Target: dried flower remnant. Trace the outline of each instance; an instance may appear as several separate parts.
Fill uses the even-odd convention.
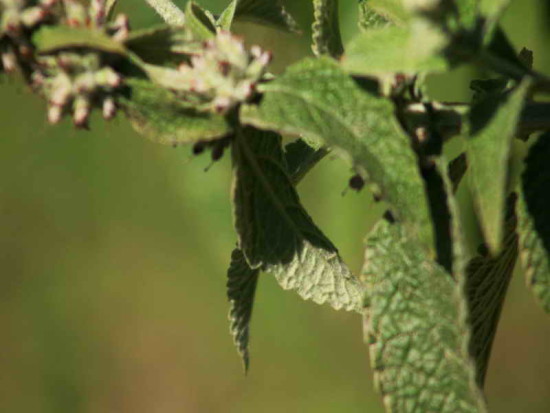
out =
[[[179,66],[179,70],[186,80],[187,84],[187,91],[183,93],[183,97],[190,100],[199,101],[197,106],[202,109],[220,113],[225,113],[238,104],[250,100],[254,94],[256,86],[265,74],[267,66],[271,60],[271,53],[264,51],[258,46],[253,46],[248,52],[244,46],[242,40],[228,32],[220,31],[216,37],[204,43],[202,51],[192,57],[189,64],[185,63]]]

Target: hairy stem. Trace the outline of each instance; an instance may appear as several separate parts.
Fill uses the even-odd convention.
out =
[[[165,22],[171,25],[179,26],[185,24],[185,16],[182,10],[177,7],[171,0],[145,0],[162,18]]]

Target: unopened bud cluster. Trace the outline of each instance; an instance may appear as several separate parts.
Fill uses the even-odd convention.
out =
[[[221,31],[212,39],[204,43],[202,51],[192,57],[189,64],[185,63],[179,66],[179,70],[187,81],[188,90],[194,98],[200,98],[202,108],[219,113],[224,113],[239,103],[247,101],[254,95],[257,84],[266,72],[266,68],[271,60],[271,54],[262,50],[257,46],[253,46],[248,52],[244,46],[242,40],[225,31]]]
[[[110,12],[107,8],[107,0],[90,0],[88,8],[76,0],[63,0],[65,11],[65,15],[64,22],[71,27],[84,27],[96,29],[103,31],[117,41],[122,41],[127,38],[129,31],[129,21],[127,16],[123,14],[118,14],[112,22],[107,19]]]
[[[46,56],[38,59],[42,69],[33,74],[33,85],[47,98],[49,106],[48,111],[48,121],[53,124],[58,123],[65,114],[71,114],[75,125],[79,127],[86,127],[92,107],[98,107],[102,109],[104,118],[110,119],[116,114],[116,103],[115,98],[117,90],[122,84],[122,77],[110,67],[102,64],[100,55],[93,53],[80,54],[72,52],[64,52],[51,56]]]
[[[48,121],[53,124],[58,123],[64,115],[71,115],[74,123],[78,127],[87,127],[90,114],[93,108],[97,107],[101,109],[105,119],[110,119],[114,117],[117,109],[116,96],[123,82],[122,76],[118,73],[108,64],[102,52],[97,50],[64,51],[37,57],[37,66],[32,76],[33,87],[48,99]],[[72,27],[83,27],[101,30],[119,42],[127,37],[129,29],[127,16],[120,15],[112,22],[107,22],[106,0],[92,0],[88,8],[75,0],[64,0],[65,12],[62,22]]]
[[[31,58],[33,53],[31,44],[29,40],[31,31],[40,24],[45,22],[52,18],[53,14],[52,10],[57,0],[0,0],[0,53],[1,67],[4,71],[9,72],[15,70],[21,60],[27,60]]]

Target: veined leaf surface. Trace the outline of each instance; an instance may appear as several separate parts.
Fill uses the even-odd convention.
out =
[[[334,148],[336,152],[348,159],[375,184],[379,186],[383,196],[389,203],[395,216],[405,223],[410,233],[429,249],[433,248],[433,231],[423,184],[418,168],[416,156],[406,135],[395,120],[393,105],[387,100],[370,95],[360,89],[330,58],[307,59],[291,67],[278,79],[260,86],[259,90],[265,94],[260,105],[248,105],[241,110],[241,119],[245,122],[264,129],[270,129],[297,135],[307,136]]]
[[[239,235],[239,245],[252,269],[259,268],[266,272],[274,274],[283,289],[294,289],[305,299],[310,299],[319,304],[327,302],[337,309],[359,310],[361,306],[362,287],[343,262],[334,246],[315,225],[300,203],[292,182],[286,171],[280,136],[274,133],[261,131],[248,127],[238,133],[232,148],[234,161],[235,177],[233,192],[235,224]]]
[[[485,412],[485,408],[480,391],[475,384],[475,368],[468,353],[467,307],[460,282],[455,281],[444,269],[427,256],[424,250],[397,224],[393,225],[384,220],[375,226],[367,240],[363,278],[366,288],[364,325],[377,387],[382,394],[387,411],[404,412]]]

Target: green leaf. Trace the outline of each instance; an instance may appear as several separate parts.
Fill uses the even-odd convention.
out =
[[[485,20],[484,34],[486,38],[491,37],[501,16],[509,5],[512,0],[479,0],[479,13]]]
[[[478,16],[478,9],[480,0],[459,0],[453,2],[458,12],[458,19],[461,27],[467,30],[471,30],[475,27]]]
[[[422,180],[419,173],[416,156],[412,148],[408,137],[401,129],[394,115],[394,108],[390,101],[370,95],[360,89],[330,58],[307,59],[290,67],[285,74],[271,82],[262,85],[258,88],[264,95],[259,106],[248,105],[241,110],[241,120],[260,128],[309,137],[334,148],[340,154],[351,161],[356,169],[379,187],[397,219],[405,222],[410,233],[429,249],[433,247],[433,231]]]
[[[319,56],[324,55],[330,56],[338,58],[343,54],[344,50],[341,37],[339,25],[338,0],[314,0],[314,21],[312,26],[313,44],[312,48],[315,55]]]
[[[359,28],[364,31],[388,26],[390,23],[386,18],[372,9],[368,0],[361,0],[359,3]]]
[[[505,208],[510,150],[526,95],[530,84],[529,80],[524,80],[518,87],[507,96],[493,95],[474,106],[471,110],[469,122],[469,135],[466,141],[467,155],[470,168],[470,186],[484,235],[490,249],[494,254],[499,251],[502,239]]]
[[[261,131],[248,127],[237,133],[232,147],[234,164],[234,183],[233,188],[235,225],[239,236],[239,246],[243,251],[248,263],[252,269],[260,269],[273,274],[284,289],[294,289],[305,299],[310,299],[319,304],[327,302],[336,309],[360,310],[361,305],[362,287],[343,262],[334,246],[315,225],[300,203],[292,182],[286,171],[286,166],[280,136],[274,133]]]
[[[550,185],[550,131],[540,136],[537,142],[532,146],[525,162],[526,167],[522,176],[521,195],[518,204],[518,225],[520,258],[527,280],[527,285],[531,287],[538,302],[546,312],[550,314],[550,195],[548,189]]]
[[[180,26],[166,26],[162,26],[139,30],[130,32],[128,38],[124,41],[124,45],[132,52],[145,62],[152,64],[161,65],[175,61],[181,61],[183,56],[191,54],[199,49],[201,43],[191,40],[189,31]]]
[[[285,30],[297,32],[298,28],[297,24],[284,7],[280,0],[233,0],[222,13],[217,22],[220,27],[226,30],[230,30],[233,20],[247,20],[257,22],[261,24],[267,24]]]
[[[439,32],[432,30],[426,25],[419,33],[420,28],[398,27],[394,26],[368,30],[355,37],[346,48],[346,53],[342,60],[343,69],[357,75],[376,75],[395,72],[403,73],[434,72],[447,70],[449,66],[440,52],[446,45],[446,40]]]
[[[369,346],[371,362],[375,371],[375,381],[389,412],[486,412],[481,393],[475,383],[475,368],[468,354],[468,328],[466,323],[467,311],[461,283],[452,279],[444,269],[430,259],[414,238],[410,238],[400,225],[392,225],[384,220],[375,226],[367,240],[363,279],[366,285],[364,325]]]
[[[139,133],[156,142],[172,145],[190,143],[202,140],[214,140],[230,133],[231,129],[223,116],[207,113],[198,112],[180,101],[173,93],[146,80],[134,79],[128,79],[126,83],[130,89],[129,96],[122,98],[121,102],[126,114],[132,125]]]
[[[249,338],[249,332],[255,293],[259,274],[258,268],[254,270],[249,267],[241,250],[236,248],[231,255],[231,263],[228,272],[227,293],[230,304],[229,321],[230,319],[230,331],[233,337],[234,342],[242,358],[245,372],[249,370],[249,352],[248,348]]]
[[[404,0],[366,0],[367,4],[373,11],[382,16],[386,19],[398,25],[404,25],[412,16],[410,12],[404,5]]]
[[[302,139],[299,139],[285,146],[285,160],[287,164],[288,173],[291,178],[291,181],[296,184],[323,158],[329,153],[328,149],[324,147],[315,148],[311,146]]]
[[[59,26],[42,26],[33,36],[33,43],[39,53],[46,54],[56,52],[60,50],[83,47],[104,52],[117,54],[125,56],[127,51],[123,44],[114,40],[102,32],[95,30],[57,25]]]
[[[468,300],[469,314],[469,324],[472,330],[470,344],[470,354],[476,362],[477,382],[479,386],[483,388],[493,341],[496,333],[501,312],[510,280],[513,273],[518,253],[518,246],[516,230],[517,220],[515,210],[517,196],[513,193],[507,200],[507,213],[502,251],[495,257],[490,256],[484,244],[480,246],[478,255],[471,259],[467,266],[466,273],[466,296]]]
[[[185,21],[185,15],[182,10],[178,7],[170,0],[145,0],[161,17],[167,24],[175,26],[180,26],[184,25]]]
[[[207,40],[213,38],[216,33],[216,22],[211,14],[193,1],[189,1],[186,6],[185,12],[186,20],[186,26],[193,34],[194,38],[201,40]]]

